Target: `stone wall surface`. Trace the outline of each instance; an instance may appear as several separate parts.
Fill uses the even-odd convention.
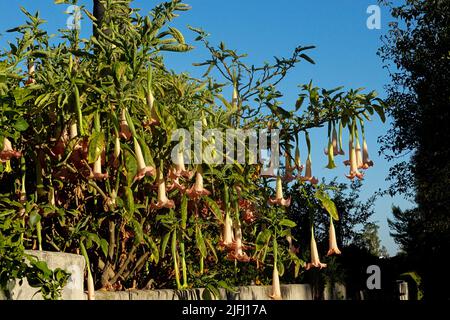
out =
[[[61,268],[71,273],[71,275],[66,286],[63,288],[62,295],[62,300],[82,300],[85,298],[83,286],[84,280],[85,259],[80,255],[66,253],[41,251],[27,250],[26,253],[35,257],[41,261],[45,261],[50,269]],[[15,300],[41,300],[43,299],[37,288],[30,287],[26,279],[25,278],[21,286],[18,281],[12,281],[9,286],[9,294],[0,290],[0,300],[4,300],[8,299]]]

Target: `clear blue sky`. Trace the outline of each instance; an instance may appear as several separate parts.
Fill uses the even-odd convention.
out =
[[[326,0],[306,1],[280,0],[276,1],[262,0],[230,0],[226,1],[212,0],[189,0],[185,1],[192,6],[192,10],[182,14],[173,24],[183,32],[188,42],[195,45],[196,49],[188,54],[169,54],[166,59],[169,67],[179,72],[187,71],[196,76],[200,76],[203,70],[193,67],[191,63],[205,60],[208,56],[206,51],[197,43],[193,43],[194,34],[186,29],[188,25],[202,28],[211,34],[210,41],[214,43],[225,42],[229,48],[237,49],[241,53],[248,53],[247,63],[257,65],[271,60],[273,56],[288,56],[297,45],[314,45],[318,47],[308,54],[316,61],[316,65],[301,63],[286,79],[279,88],[285,95],[283,99],[286,107],[293,106],[299,92],[297,85],[309,82],[311,78],[317,86],[331,88],[343,85],[349,88],[365,87],[369,90],[375,90],[385,98],[384,85],[390,81],[388,75],[376,53],[381,44],[380,37],[387,32],[387,24],[391,19],[388,12],[382,7],[382,30],[369,30],[366,26],[366,21],[369,15],[365,12],[369,5],[375,4],[376,0],[342,0],[338,1]],[[47,30],[54,34],[58,28],[64,28],[68,16],[64,12],[67,6],[53,4],[53,0],[10,0],[0,2],[0,47],[5,48],[12,36],[3,32],[24,22],[24,16],[18,8],[23,6],[33,13],[38,10],[48,22]],[[366,172],[363,198],[367,198],[380,188],[385,189],[387,185],[386,179],[390,164],[378,155],[377,138],[385,133],[389,125],[378,121],[366,124],[369,148],[376,166]],[[323,168],[328,162],[322,151],[326,143],[325,128],[312,132],[313,150],[313,171],[316,176],[330,179],[338,175],[339,181],[346,181],[344,174],[349,170],[341,164],[342,157],[338,159],[339,167],[331,171]],[[380,224],[380,236],[391,255],[396,253],[397,247],[390,236],[386,219],[391,216],[391,206],[395,204],[405,209],[412,205],[401,197],[392,198],[384,197],[376,202],[376,212],[372,219]],[[148,12],[158,1],[136,0],[132,6],[142,8],[142,14]],[[85,37],[89,36],[92,27],[86,19],[82,24],[82,33]],[[91,0],[78,1],[91,10]]]

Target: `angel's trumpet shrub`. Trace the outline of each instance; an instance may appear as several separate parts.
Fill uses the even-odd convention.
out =
[[[308,158],[306,162],[305,176],[301,177],[300,176],[300,180],[309,182],[312,184],[316,184],[319,182],[317,178],[312,175],[312,162],[310,156],[308,156]]]
[[[346,177],[352,180],[356,177],[359,179],[363,179],[363,175],[358,169],[356,152],[354,144],[352,139],[350,139],[349,146],[349,148],[350,160],[345,161],[344,164],[349,165],[350,165],[350,171],[349,175],[346,175]]]
[[[276,300],[282,300],[280,282],[278,269],[276,264],[275,262],[273,269],[272,288],[272,293],[270,296],[271,299]]]
[[[174,208],[175,205],[173,200],[168,199],[166,191],[166,187],[164,178],[163,173],[163,169],[161,165],[158,175],[157,183],[158,185],[158,196],[157,203],[152,205],[153,208],[159,209],[163,208],[167,208],[169,209]]]
[[[156,174],[155,170],[156,169],[151,166],[147,166],[143,155],[141,147],[138,141],[135,137],[134,140],[134,148],[137,162],[138,166],[138,172],[135,178],[135,180],[140,180],[146,176],[153,176]]]
[[[293,254],[297,254],[299,252],[299,248],[295,247],[292,242],[292,236],[290,235],[289,234],[286,238],[287,241],[289,245],[289,252],[291,252]]]
[[[122,109],[121,112],[121,114],[119,122],[119,136],[124,139],[127,140],[128,140],[132,137],[132,133],[129,126],[128,122],[126,118],[126,109]]]
[[[3,143],[3,147],[1,151],[0,152],[0,161],[3,163],[11,159],[12,158],[17,158],[21,157],[22,153],[18,151],[13,149],[12,145],[10,140],[5,137],[4,136]]]
[[[329,251],[328,249],[327,256],[329,256],[335,254],[341,254],[341,252],[338,247],[337,244],[336,234],[332,218],[330,218],[329,237]]]
[[[191,188],[186,191],[187,195],[192,199],[194,199],[198,198],[202,196],[206,196],[210,195],[210,191],[204,188],[203,183],[203,177],[201,167],[200,169],[200,165],[197,170],[196,175],[195,183]]]
[[[320,262],[317,245],[314,236],[314,231],[312,230],[310,249],[311,251],[311,262],[307,263],[306,268],[306,270],[308,270],[314,267],[321,269],[326,267],[327,265],[323,263]]]
[[[291,198],[285,199],[283,197],[282,180],[280,176],[277,176],[276,185],[276,193],[275,198],[269,198],[268,203],[271,205],[279,205],[288,207],[291,203]]]
[[[363,164],[362,168],[364,169],[368,169],[368,168],[373,166],[375,164],[369,158],[368,147],[365,139],[363,139],[363,161],[362,159]]]

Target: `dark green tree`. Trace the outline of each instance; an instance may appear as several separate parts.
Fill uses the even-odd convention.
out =
[[[402,5],[396,6],[389,1],[381,1],[389,6],[395,22],[391,23],[383,45],[379,53],[391,74],[392,84],[387,87],[392,126],[387,135],[381,138],[382,150],[389,161],[409,153],[411,158],[392,167],[390,176],[393,183],[390,189],[391,193],[403,193],[417,202],[417,209],[402,212],[394,208],[395,222],[391,222],[396,239],[409,256],[418,262],[416,266],[423,273],[425,285],[425,298],[450,298],[447,288],[450,283],[447,277],[443,276],[444,269],[438,268],[447,251],[450,243],[450,217],[449,213],[450,197],[450,177],[449,146],[450,132],[448,124],[449,118],[450,84],[450,2],[446,0],[406,0]]]

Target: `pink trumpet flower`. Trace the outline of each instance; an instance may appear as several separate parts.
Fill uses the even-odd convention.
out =
[[[314,235],[312,232],[311,239],[311,262],[306,265],[306,270],[308,270],[314,267],[321,269],[326,267],[327,265],[323,263],[320,262],[317,246],[314,236]]]
[[[108,178],[108,173],[102,173],[101,163],[102,161],[102,157],[100,154],[97,159],[94,163],[94,168],[92,173],[91,171],[91,175],[90,178],[92,179],[99,180],[103,180]]]
[[[88,275],[87,284],[88,290],[88,294],[87,296],[88,300],[95,300],[95,291],[93,278],[91,273],[89,270]]]
[[[272,164],[271,164],[269,168],[266,169],[268,170],[264,170],[263,165],[261,168],[260,177],[268,177],[266,178],[274,177],[275,175],[274,168]]]
[[[146,176],[153,176],[156,174],[155,170],[156,169],[151,166],[147,166],[143,155],[142,150],[136,138],[134,138],[134,146],[138,167],[138,172],[135,178],[135,180],[140,180]]]
[[[276,187],[276,197],[274,198],[270,198],[268,199],[268,203],[271,205],[279,205],[288,207],[291,203],[291,198],[285,199],[283,198],[282,181],[281,177],[279,176],[277,176]]]
[[[313,184],[317,184],[319,182],[317,178],[312,175],[312,162],[310,156],[308,156],[308,158],[306,162],[305,176],[299,178],[301,179],[299,180],[311,182],[309,183]]]
[[[358,169],[364,168],[363,167],[363,165],[362,152],[359,140],[359,138],[357,138],[356,143],[356,149],[355,147],[356,157],[357,165]]]
[[[333,155],[336,156],[340,154],[339,150],[338,149],[338,145],[337,132],[335,128],[333,128],[332,135],[332,145]],[[329,155],[329,148],[326,148],[324,151],[325,155]]]
[[[26,86],[31,85],[36,83],[36,80],[34,79],[35,75],[35,65],[36,64],[32,63],[28,65],[28,78],[26,82],[25,83]]]
[[[329,237],[329,251],[328,249],[327,256],[329,256],[335,254],[339,255],[341,252],[338,247],[337,244],[337,242],[335,230],[332,217],[331,219],[330,217]]]
[[[149,90],[147,97],[147,103],[151,113],[151,117],[150,119],[146,121],[145,126],[148,126],[157,125],[160,123],[158,119],[158,116],[155,110],[154,104],[154,100],[155,100],[152,92],[150,91]]]
[[[4,163],[14,157],[14,158],[18,158],[22,156],[21,152],[18,151],[13,149],[12,146],[11,141],[5,137],[4,138],[3,143],[3,147],[1,151],[0,152],[0,162]]]
[[[128,122],[126,118],[126,110],[124,109],[122,109],[119,124],[119,136],[124,139],[127,140],[128,140],[131,138],[132,134]]]
[[[168,198],[167,196],[165,182],[162,170],[163,170],[161,166],[158,176],[158,200],[156,204],[152,204],[152,207],[157,209],[166,208],[170,209],[175,207],[174,201],[169,199]]]
[[[223,238],[222,245],[226,247],[231,247],[233,243],[234,239],[233,228],[232,224],[232,220],[229,215],[228,212],[225,217],[225,222],[223,228]]]
[[[373,166],[374,165],[373,161],[370,160],[369,157],[367,144],[365,139],[363,139],[363,161],[362,159],[363,164],[362,168],[364,169],[368,169],[368,168]]]
[[[349,175],[346,175],[346,177],[352,180],[356,177],[361,180],[362,178],[363,180],[363,175],[358,169],[356,151],[352,139],[350,139],[349,146],[349,150],[350,158],[351,159],[344,162],[346,165],[350,164],[350,171]]]
[[[210,195],[210,191],[204,188],[203,183],[203,178],[202,173],[200,168],[199,168],[196,173],[196,179],[195,183],[190,189],[186,191],[187,195],[192,199],[195,199],[204,196]]]
[[[177,160],[174,167],[170,169],[169,178],[174,179],[180,177],[184,177],[188,179],[191,179],[193,175],[193,172],[186,169],[184,161],[184,154],[181,150],[181,152],[177,152]]]
[[[243,250],[244,248],[242,242],[242,232],[240,224],[239,223],[237,227],[235,230],[235,239],[233,244],[234,250],[234,252],[229,253],[229,258],[232,259],[237,260],[241,262],[248,262],[250,261],[250,257]]]
[[[279,275],[276,263],[275,262],[273,269],[272,289],[272,295],[270,295],[270,298],[274,300],[282,300],[281,289],[280,284]]]
[[[298,144],[295,151],[295,160],[294,158],[295,167],[297,170],[299,175],[300,175],[304,167],[301,163],[300,150],[298,146]]]

